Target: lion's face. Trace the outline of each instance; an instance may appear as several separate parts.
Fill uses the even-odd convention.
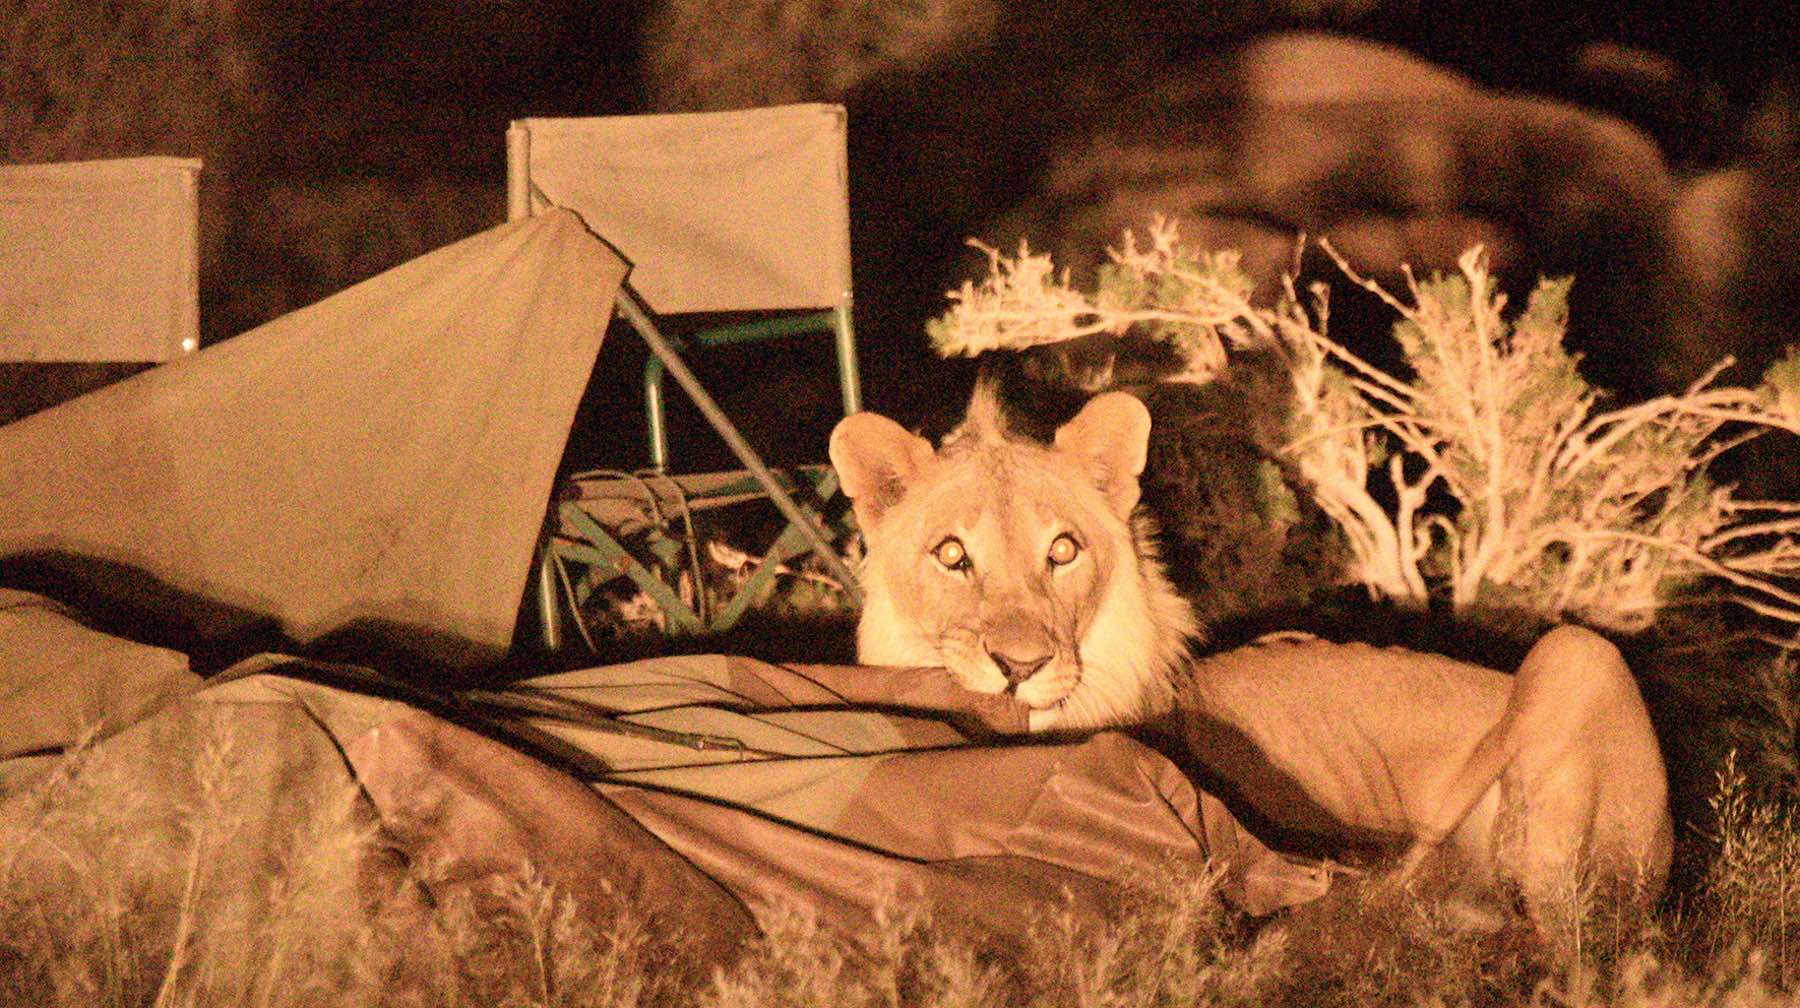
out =
[[[858,633],[858,659],[867,664],[944,667],[966,688],[987,693],[1011,692],[1033,709],[1033,728],[1092,726],[1127,721],[1147,713],[1167,699],[1169,667],[1180,658],[1194,625],[1186,606],[1177,599],[1132,524],[1150,419],[1141,404],[1127,395],[1100,396],[1058,433],[1054,447],[1008,438],[976,415],[938,451],[884,417],[865,413],[844,420],[833,434],[831,456],[868,540],[863,575],[866,602]]]

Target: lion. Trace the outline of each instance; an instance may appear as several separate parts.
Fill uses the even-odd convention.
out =
[[[1009,434],[992,391],[978,386],[967,420],[937,448],[884,416],[863,412],[842,420],[830,437],[830,457],[866,539],[857,653],[862,664],[944,669],[970,691],[1011,694],[1026,706],[1032,732],[1139,726],[1182,739],[1200,778],[1266,839],[1336,858],[1349,850],[1396,855],[1402,877],[1439,865],[1463,895],[1518,896],[1540,922],[1573,891],[1601,884],[1643,901],[1658,895],[1669,870],[1672,842],[1665,770],[1644,702],[1617,648],[1591,630],[1565,625],[1544,635],[1512,675],[1434,655],[1288,634],[1195,660],[1189,645],[1201,636],[1191,609],[1171,586],[1137,505],[1150,427],[1148,409],[1123,391],[1098,394],[1045,445]]]
[[[1197,628],[1191,608],[1172,587],[1154,551],[1147,520],[1136,509],[1151,419],[1142,403],[1126,393],[1102,393],[1059,430],[1050,446],[1007,436],[993,393],[979,387],[965,422],[934,452],[929,442],[879,414],[860,412],[841,421],[830,438],[830,456],[866,541],[861,576],[866,597],[857,632],[857,658],[862,664],[945,668],[961,686],[982,693],[1008,692],[1029,707],[1032,731],[1090,729],[1138,722],[1165,709]]]

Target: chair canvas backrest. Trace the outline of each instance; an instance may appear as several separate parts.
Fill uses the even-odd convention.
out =
[[[144,157],[103,161],[0,166],[0,362],[162,362],[198,348],[198,159]]]
[[[509,217],[527,216],[554,205],[575,210],[592,230],[632,263],[631,286],[659,314],[770,309],[822,309],[847,304],[851,287],[845,109],[833,104],[801,104],[737,111],[586,118],[529,118],[515,121],[508,133]]]

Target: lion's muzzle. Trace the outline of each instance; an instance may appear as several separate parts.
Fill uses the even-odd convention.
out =
[[[1052,662],[1058,652],[1054,633],[1044,622],[1030,597],[1010,597],[984,607],[979,645],[1004,679],[1006,691],[1015,692]]]
[[[1029,657],[1015,657],[1000,651],[990,649],[988,653],[1005,678],[1009,689],[1014,689],[1031,678],[1051,660],[1052,654],[1046,653]]]

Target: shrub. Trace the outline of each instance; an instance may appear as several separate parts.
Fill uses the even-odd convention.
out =
[[[990,275],[951,294],[952,307],[929,328],[939,353],[969,355],[996,348],[1021,349],[1103,333],[1142,335],[1173,348],[1187,364],[1175,380],[1211,382],[1242,350],[1276,354],[1290,374],[1293,407],[1283,454],[1293,461],[1317,504],[1342,531],[1353,556],[1352,575],[1373,594],[1419,606],[1441,597],[1460,613],[1480,604],[1585,620],[1614,630],[1641,631],[1666,607],[1695,600],[1697,585],[1717,585],[1737,604],[1793,633],[1800,623],[1800,503],[1741,501],[1709,478],[1708,466],[1723,452],[1761,431],[1800,432],[1800,356],[1790,353],[1753,389],[1717,385],[1725,360],[1683,392],[1606,410],[1563,346],[1570,281],[1544,280],[1512,319],[1478,247],[1463,255],[1458,273],[1418,280],[1408,276],[1408,301],[1341,269],[1388,304],[1400,318],[1394,331],[1408,376],[1389,374],[1328,337],[1325,287],[1318,285],[1305,305],[1290,282],[1274,307],[1257,306],[1232,253],[1199,253],[1182,245],[1174,226],[1158,222],[1142,248],[1131,233],[1098,272],[1092,293],[1074,289],[1045,255],[989,253]]]

